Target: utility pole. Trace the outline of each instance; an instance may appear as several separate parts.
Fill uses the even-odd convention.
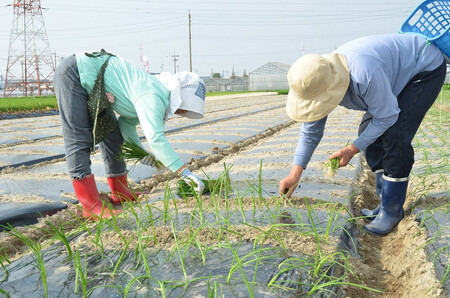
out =
[[[143,67],[147,73],[149,72],[148,65],[148,57],[145,55],[143,55],[143,50],[141,45],[140,47],[140,62],[142,63]]]
[[[176,63],[178,60],[179,55],[176,55],[175,52],[174,53],[171,57],[173,58],[174,66],[174,74],[178,73],[177,72],[177,67]]]
[[[36,90],[38,95],[42,95],[42,90],[53,91],[53,84],[52,80],[56,62],[57,61],[53,61],[41,8],[40,0],[14,0],[13,7],[13,21],[10,36],[9,50],[5,81],[4,97],[10,96],[13,92],[21,91],[22,95],[28,96],[29,92]]]
[[[191,41],[191,19],[190,10],[188,10],[189,27],[189,51],[190,67],[190,72],[192,72],[192,58]]]

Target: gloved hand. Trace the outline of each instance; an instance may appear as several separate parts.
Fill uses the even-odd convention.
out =
[[[140,160],[139,161],[141,164],[146,165],[151,167],[155,167],[156,165],[155,161],[155,157],[150,154]]]
[[[183,178],[184,181],[190,185],[191,185],[191,182],[194,182],[196,186],[195,185],[194,190],[198,193],[202,193],[205,187],[205,186],[201,179],[195,175],[187,168],[186,168],[182,170],[179,175]]]

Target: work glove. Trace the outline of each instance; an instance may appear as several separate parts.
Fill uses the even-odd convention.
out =
[[[194,185],[194,190],[198,193],[202,193],[205,187],[205,186],[201,179],[195,175],[187,168],[185,168],[179,174],[188,185],[191,185],[193,181]]]
[[[156,165],[155,161],[155,157],[150,154],[139,160],[139,162],[144,165],[146,165],[151,167],[155,167]]]

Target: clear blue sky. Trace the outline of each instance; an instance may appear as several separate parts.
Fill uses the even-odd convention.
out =
[[[149,62],[149,71],[158,72],[162,70],[173,72],[174,64],[171,55],[179,55],[177,63],[179,71],[189,70],[188,23],[188,9],[191,14],[193,70],[202,75],[208,75],[213,71],[230,75],[233,67],[237,75],[242,75],[244,69],[248,73],[270,61],[291,64],[304,53],[315,53],[324,54],[332,51],[336,47],[348,41],[364,35],[391,33],[397,33],[402,23],[414,8],[423,1],[413,0],[370,0],[366,1],[334,0],[264,0],[260,1],[252,0],[150,0],[41,0],[46,27],[51,49],[59,57],[64,57],[76,52],[104,49],[118,55],[135,64],[140,65],[140,55],[147,55]],[[0,0],[0,74],[5,75],[12,19],[12,6],[6,6],[15,0]]]

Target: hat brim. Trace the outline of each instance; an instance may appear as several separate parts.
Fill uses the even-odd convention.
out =
[[[323,118],[333,111],[339,104],[342,100],[348,88],[350,80],[349,72],[345,57],[344,55],[337,53],[332,53],[321,56],[331,63],[333,70],[333,80],[327,89],[316,96],[314,98],[306,99],[299,98],[292,89],[289,90],[286,108],[287,115],[293,120],[301,122],[310,122],[319,120]]]
[[[180,115],[191,119],[200,119],[204,117],[204,112],[205,100],[200,97],[199,97],[193,93],[192,92],[181,89],[180,91],[181,103],[178,108],[181,109],[188,111],[186,113],[182,114]]]

